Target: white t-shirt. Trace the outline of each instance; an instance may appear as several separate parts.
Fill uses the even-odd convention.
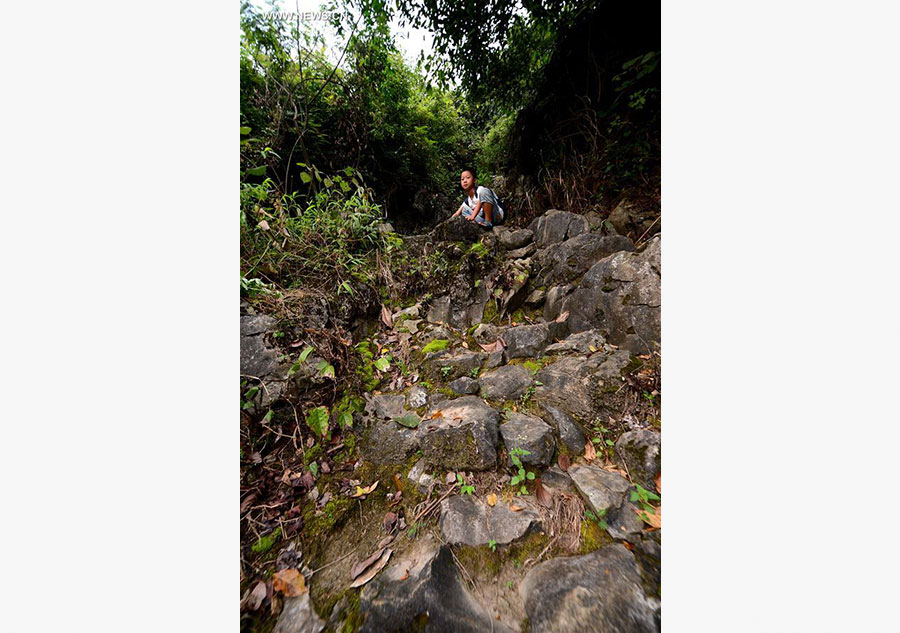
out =
[[[504,211],[500,205],[494,192],[489,188],[482,186],[478,186],[475,191],[475,196],[467,197],[463,204],[463,214],[467,217],[471,215],[479,199],[483,203],[491,203],[493,207],[492,218],[494,225],[504,218]],[[483,209],[479,211],[478,218],[483,219],[484,213]]]

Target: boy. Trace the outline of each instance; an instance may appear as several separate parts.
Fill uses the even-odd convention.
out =
[[[502,222],[504,215],[504,210],[499,204],[495,193],[489,188],[481,186],[476,186],[477,182],[474,168],[468,167],[461,172],[460,183],[467,196],[460,207],[451,218],[462,214],[465,219],[476,222],[486,228],[492,228],[493,221]]]

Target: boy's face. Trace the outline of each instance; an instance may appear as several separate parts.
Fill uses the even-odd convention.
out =
[[[460,179],[461,188],[465,190],[469,190],[472,186],[475,180],[474,176],[468,171],[462,171]]]

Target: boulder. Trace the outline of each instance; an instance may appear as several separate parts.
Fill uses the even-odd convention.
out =
[[[545,353],[550,354],[556,354],[568,352],[575,352],[581,354],[587,354],[596,352],[605,346],[605,340],[599,330],[593,329],[572,334],[562,341],[550,345],[545,349]]]
[[[549,322],[557,318],[561,312],[563,301],[566,295],[572,290],[573,286],[569,284],[559,285],[550,287],[547,291],[545,299],[543,315],[545,320]]]
[[[465,219],[461,216],[457,216],[440,223],[433,229],[431,234],[434,241],[453,241],[476,242],[491,232],[487,229],[482,227],[476,223]]]
[[[366,404],[366,412],[374,416],[379,419],[387,419],[391,420],[397,417],[404,415],[407,411],[404,406],[406,401],[404,395],[394,394],[381,394],[375,395],[369,394],[365,394]]]
[[[426,318],[428,322],[432,323],[449,324],[451,319],[451,297],[445,296],[433,299],[428,309]]]
[[[587,221],[583,216],[568,212],[555,209],[551,209],[542,215],[534,219],[529,226],[534,235],[534,240],[539,248],[566,240],[589,231],[589,226]]]
[[[623,235],[632,235],[636,239],[646,234],[651,236],[660,232],[659,212],[651,209],[642,211],[633,202],[623,199],[612,211],[607,218],[609,223],[615,231]]]
[[[568,320],[571,331],[576,332],[598,327],[603,333],[607,341],[635,353],[647,353],[656,349],[660,342],[660,237],[656,236],[641,253],[618,252],[594,264],[584,276],[580,286],[564,298],[561,310],[571,312]]]
[[[512,250],[521,248],[533,242],[533,232],[529,229],[515,229],[503,232],[500,236],[499,241],[500,246],[505,250]]]
[[[535,258],[535,263],[539,271],[535,278],[538,285],[558,284],[577,280],[587,272],[593,264],[614,253],[621,251],[631,252],[635,249],[630,239],[617,235],[603,236],[593,233],[582,233],[561,243],[552,245],[538,252]]]
[[[643,589],[640,575],[634,556],[623,545],[613,544],[582,556],[555,558],[538,564],[527,574],[520,587],[532,633],[581,633],[586,631],[626,633],[652,633],[660,630],[659,612],[660,606],[656,599],[647,597]]]
[[[542,485],[548,492],[555,493],[563,493],[574,494],[575,490],[573,482],[566,472],[561,470],[558,466],[554,465],[542,473],[541,477]]]
[[[499,429],[508,453],[515,448],[526,450],[528,454],[520,455],[520,460],[525,464],[544,467],[551,463],[554,455],[556,446],[552,428],[538,417],[520,413],[511,413],[505,423],[501,424]]]
[[[460,544],[474,546],[486,545],[492,540],[499,544],[508,544],[524,536],[532,531],[540,530],[541,522],[539,514],[530,508],[513,512],[507,504],[501,500],[492,507],[483,501],[471,495],[454,495],[443,500],[441,504],[440,528],[445,542],[451,545]]]
[[[638,507],[627,499],[617,508],[608,513],[607,522],[608,527],[607,531],[609,535],[618,540],[624,540],[634,543],[638,542],[642,535],[645,525],[641,518],[638,515]]]
[[[595,389],[590,378],[591,374],[596,368],[596,364],[582,357],[565,357],[541,369],[535,376],[536,381],[542,383],[535,391],[535,400],[542,405],[550,404],[581,420],[591,420],[594,416],[593,396]]]
[[[459,395],[470,395],[479,393],[480,386],[478,381],[470,377],[462,376],[449,383],[449,388],[455,393]]]
[[[363,621],[358,630],[362,633],[381,633],[387,631],[406,631],[419,630],[431,633],[482,633],[493,629],[498,633],[509,633],[509,629],[493,623],[487,611],[472,595],[460,580],[449,546],[439,544],[428,534],[415,540],[409,550],[393,558],[382,572],[366,585],[360,593],[359,613]]]
[[[542,407],[545,413],[544,420],[554,428],[556,429],[561,441],[571,453],[577,455],[584,451],[586,439],[580,427],[572,417],[558,408],[545,403]]]
[[[595,466],[585,465],[571,465],[567,472],[578,491],[584,499],[587,506],[599,517],[606,517],[608,521],[612,519],[622,505],[631,484],[622,476]]]
[[[509,399],[514,400],[522,396],[532,383],[533,379],[531,372],[521,365],[507,365],[480,375],[479,381],[481,388],[481,396],[488,399],[501,401]]]
[[[272,633],[319,633],[325,628],[325,622],[317,616],[313,608],[308,590],[299,596],[285,598],[283,607]]]
[[[648,429],[641,429],[624,432],[616,442],[616,452],[625,462],[632,480],[648,490],[655,490],[654,478],[661,468],[661,445],[659,433]]]
[[[525,305],[529,307],[538,307],[544,302],[546,295],[546,291],[539,289],[535,289],[528,295],[525,301]]]
[[[485,344],[494,343],[500,335],[500,329],[494,325],[486,323],[481,323],[473,330],[472,335],[476,342],[480,344]]]
[[[436,479],[427,472],[427,464],[424,458],[418,460],[410,470],[407,476],[409,480],[416,484],[421,492],[426,493],[432,484],[436,483]]]
[[[363,433],[360,444],[360,450],[363,457],[367,460],[380,465],[403,463],[419,446],[415,429],[403,426],[392,420],[374,420]]]
[[[443,380],[452,380],[461,376],[470,376],[474,369],[479,369],[486,354],[467,351],[458,351],[454,353],[445,349],[445,351],[432,353],[427,356],[423,364],[433,377]],[[444,367],[451,367],[445,374]]]
[[[428,402],[428,394],[426,390],[421,387],[413,386],[408,391],[406,397],[406,407],[410,409],[417,409],[423,406],[426,406]]]
[[[493,468],[496,464],[496,451],[498,443],[498,427],[500,414],[476,396],[465,396],[442,403],[441,409],[433,409],[418,428],[417,435],[423,455],[427,462],[434,466],[454,470],[485,470]],[[440,410],[442,415],[433,417]]]
[[[536,253],[537,247],[532,243],[520,248],[508,251],[506,257],[513,260],[518,259],[525,259]]]
[[[513,327],[509,328],[502,334],[506,345],[507,358],[534,357],[540,356],[551,339],[549,324],[539,323],[540,324]]]

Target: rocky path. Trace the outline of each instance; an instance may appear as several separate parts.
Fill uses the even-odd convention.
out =
[[[275,632],[366,631],[502,632],[657,631],[660,626],[660,445],[659,392],[660,236],[638,245],[577,215],[551,209],[525,229],[496,228],[487,234],[466,222],[440,227],[428,238],[418,236],[425,250],[437,244],[488,261],[484,271],[463,266],[449,288],[392,311],[367,342],[393,371],[377,369],[378,387],[363,394],[364,407],[354,415],[359,460],[344,478],[352,487],[320,482],[306,496],[320,522],[331,506],[320,504],[323,494],[349,497],[348,510],[324,531],[281,550],[276,567],[300,569],[309,587],[299,595],[285,597]],[[262,315],[242,315],[242,372],[263,377],[270,402],[285,394],[298,379],[282,379],[283,365],[263,334],[274,325]],[[315,372],[294,372],[316,381]]]

